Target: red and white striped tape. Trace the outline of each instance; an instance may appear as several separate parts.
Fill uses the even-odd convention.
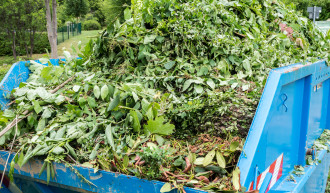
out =
[[[257,177],[257,182],[256,186],[257,190],[259,190],[263,182],[265,177],[268,172],[272,174],[272,177],[267,189],[265,193],[266,193],[270,190],[269,189],[273,187],[273,186],[278,180],[282,175],[283,161],[283,152],[268,168]],[[253,190],[253,187],[254,181],[252,181],[249,186],[248,191]]]

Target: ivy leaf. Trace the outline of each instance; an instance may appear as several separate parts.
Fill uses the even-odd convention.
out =
[[[169,183],[165,183],[160,190],[161,193],[168,192],[169,192],[173,189],[171,184]]]
[[[212,163],[212,161],[214,158],[215,154],[215,150],[213,150],[208,153],[203,161],[203,165],[204,167]]]
[[[97,84],[96,86],[95,84],[93,91],[94,91],[94,95],[97,100],[100,96],[100,89]]]
[[[103,101],[107,96],[109,94],[109,90],[107,85],[104,85],[101,89],[101,97]]]
[[[217,151],[216,153],[216,157],[218,165],[223,168],[227,167],[226,166],[226,162],[224,157],[223,156],[220,151]]]
[[[161,117],[156,117],[155,120],[150,120],[146,123],[149,123],[143,127],[148,131],[153,134],[168,135],[172,134],[175,127],[173,124],[168,123],[164,124],[164,123],[165,120],[163,116],[159,116]]]

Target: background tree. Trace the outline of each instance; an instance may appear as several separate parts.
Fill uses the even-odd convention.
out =
[[[52,0],[52,10],[50,7],[50,0],[45,0],[46,14],[47,28],[48,38],[51,48],[51,58],[57,58],[57,14],[56,12],[57,4],[56,0]]]
[[[77,22],[79,18],[85,15],[89,12],[89,5],[87,0],[65,0],[64,6],[65,10],[65,13],[69,16],[71,16],[77,18]]]
[[[44,8],[42,2],[44,0],[23,0],[19,1],[9,0],[4,1],[0,1],[0,24],[1,28],[0,31],[1,35],[6,36],[7,41],[11,42],[12,53],[15,60],[17,56],[17,50],[20,49],[20,50],[24,49],[27,56],[31,56],[33,53],[35,40],[37,31],[43,31],[44,27],[43,23],[45,23],[44,14]]]
[[[103,27],[105,24],[105,17],[102,11],[103,1],[104,0],[88,0],[90,9],[90,12]]]

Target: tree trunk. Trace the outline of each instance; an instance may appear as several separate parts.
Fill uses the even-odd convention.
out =
[[[15,35],[16,37],[15,32],[16,31],[12,31],[12,46],[13,56],[16,61],[17,56],[16,51],[16,42]]]
[[[35,32],[37,30],[33,29],[32,30],[32,36],[30,33],[30,55],[32,58],[34,48],[34,44]]]
[[[49,2],[50,4],[50,0],[45,0],[46,11],[47,29],[48,34],[48,38],[51,48],[51,58],[55,58],[54,59],[58,57],[57,54],[57,20],[56,9],[57,5],[56,0],[52,0],[52,13],[51,15],[50,7]]]

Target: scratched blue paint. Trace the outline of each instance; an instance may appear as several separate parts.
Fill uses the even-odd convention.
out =
[[[255,167],[258,166],[258,170],[262,173],[282,152],[284,155],[283,176],[269,192],[320,192],[324,191],[330,159],[329,154],[324,151],[316,153],[322,163],[316,166],[305,166],[305,158],[306,151],[320,135],[325,128],[330,128],[330,113],[330,104],[329,100],[330,82],[329,83],[330,69],[324,60],[308,65],[297,64],[272,70],[269,75],[266,85],[252,124],[238,164],[241,171],[241,184],[246,188],[255,176]],[[110,192],[124,193],[137,192],[159,192],[164,182],[145,180],[130,176],[101,170],[95,174],[91,168],[75,167],[80,173],[97,186],[88,185],[73,172],[62,164],[55,163],[56,178],[51,180],[49,187],[42,185],[47,180],[45,171],[39,178],[38,171],[32,171],[32,168],[41,168],[43,162],[37,161],[31,161],[21,169],[15,168],[15,178],[28,180],[38,184],[39,189],[46,188],[41,192],[59,192],[60,188],[73,191]],[[4,109],[9,101],[7,97],[10,92],[22,82],[26,81],[30,72],[26,66],[27,62],[19,62],[14,64],[0,84],[0,100],[1,108]],[[304,165],[306,174],[296,178],[297,184],[285,180],[295,165]],[[0,159],[6,160],[8,153],[0,150]],[[195,189],[185,188],[187,193],[204,192]],[[54,65],[58,65],[58,60],[50,60]],[[4,165],[0,165],[0,170],[4,169]]]
[[[304,188],[308,186],[307,182],[312,180],[310,176],[323,183],[328,179],[323,173],[318,172],[321,165],[309,175],[303,175],[305,181],[299,185],[291,185],[295,187],[293,189],[286,184],[278,186],[287,180],[285,179],[294,168],[295,165],[301,165],[305,166],[305,158],[306,150],[312,146],[314,142],[320,135],[324,129],[329,129],[330,111],[329,95],[330,87],[330,70],[325,61],[320,61],[315,63],[303,65],[299,63],[284,67],[272,70],[269,75],[263,94],[261,98],[245,144],[238,165],[241,171],[241,184],[246,187],[255,179],[255,168],[257,165],[260,172],[264,171],[279,155],[283,153],[283,175],[269,192],[299,192]],[[313,186],[306,192],[324,192],[324,189],[320,186]],[[329,159],[325,159],[326,164],[323,167],[325,173],[329,171]]]

